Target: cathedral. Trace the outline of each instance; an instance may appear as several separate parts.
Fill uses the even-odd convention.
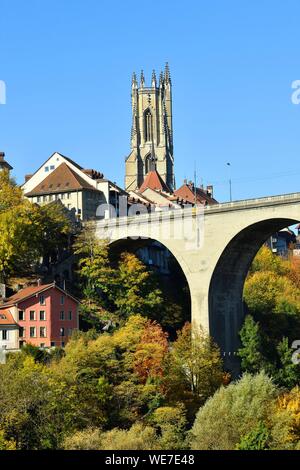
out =
[[[146,86],[144,74],[142,70],[139,84],[135,73],[133,74],[131,95],[132,107],[131,151],[126,160],[125,191],[136,191],[141,187],[147,174],[151,171],[157,171],[170,192],[173,192],[175,188],[174,169],[173,144],[172,107],[172,88],[170,72],[168,64],[166,64],[164,72],[161,72],[158,81],[154,70],[152,73],[151,86]]]
[[[131,151],[125,162],[125,190],[132,199],[144,204],[149,204],[158,210],[162,207],[177,208],[190,205],[205,204],[213,204],[217,202],[213,197],[213,186],[208,186],[205,190],[203,187],[197,188],[195,182],[185,181],[177,190],[175,186],[173,144],[172,103],[172,86],[169,66],[167,62],[164,71],[160,73],[158,83],[155,71],[152,72],[151,86],[146,87],[143,70],[141,74],[139,84],[135,72],[132,78],[131,92],[132,114],[131,143]]]

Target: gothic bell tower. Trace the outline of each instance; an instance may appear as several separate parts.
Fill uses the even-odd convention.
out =
[[[157,84],[155,70],[152,74],[151,87],[146,87],[145,82],[144,74],[142,70],[139,86],[134,72],[132,79],[132,89],[131,93],[132,109],[131,151],[126,161],[125,190],[135,190],[141,186],[147,173],[155,168],[172,192],[175,188],[174,175],[173,142],[172,109],[172,90],[170,72],[168,64],[166,64],[164,72],[161,73]]]

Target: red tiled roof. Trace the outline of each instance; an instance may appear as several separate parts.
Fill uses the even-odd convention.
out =
[[[147,174],[143,183],[139,189],[139,192],[143,193],[142,192],[149,188],[153,190],[158,190],[163,191],[169,193],[171,192],[167,185],[163,180],[157,171],[158,170],[152,170]]]
[[[8,309],[6,309],[0,311],[0,325],[12,325],[16,324],[16,323],[12,315]]]
[[[58,289],[63,293],[71,298],[76,302],[79,303],[79,302],[76,298],[66,291],[62,289],[54,283],[49,284],[30,286],[22,289],[12,296],[6,299],[6,301],[2,304],[0,304],[0,313],[3,308],[14,305],[18,304],[18,303],[47,290],[54,287],[54,288]]]
[[[74,171],[65,163],[62,163],[53,171],[39,184],[31,191],[25,194],[27,197],[36,195],[56,193],[67,192],[82,189],[96,190],[93,186],[88,183]]]
[[[181,187],[174,191],[175,195],[186,200],[188,202],[193,204],[195,201],[195,194],[194,189],[191,185],[187,184],[183,184]],[[216,204],[217,202],[214,198],[208,195],[205,191],[200,188],[196,188],[196,200],[198,203],[202,203],[207,201],[208,204]]]
[[[22,289],[15,294],[8,298],[6,300],[2,305],[0,303],[0,309],[9,305],[13,305],[18,303],[19,302],[44,291],[54,286],[54,283],[50,283],[52,284],[48,284],[37,286],[38,285],[32,286],[27,287],[23,289]]]

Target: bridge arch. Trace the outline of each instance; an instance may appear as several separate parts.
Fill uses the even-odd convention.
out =
[[[235,354],[240,345],[238,334],[244,319],[243,290],[246,277],[252,262],[259,249],[268,238],[276,232],[286,227],[296,224],[299,220],[284,218],[269,218],[244,227],[233,237],[222,252],[214,268],[210,281],[208,297],[209,323],[209,331],[222,350],[224,355],[225,365],[230,369],[237,372],[239,368],[239,362]]]
[[[132,252],[138,255],[139,258],[147,264],[146,260],[142,258],[140,251],[144,249],[150,248],[151,257],[153,262],[152,267],[157,269],[160,282],[162,282],[161,288],[163,292],[168,284],[172,292],[170,298],[175,295],[173,299],[175,303],[179,304],[182,308],[183,316],[183,322],[177,324],[175,320],[174,327],[166,328],[173,338],[177,330],[182,327],[185,321],[191,321],[191,292],[188,275],[188,269],[186,264],[180,253],[176,252],[176,249],[166,241],[162,241],[158,238],[156,239],[147,237],[137,236],[115,239],[110,241],[109,245],[112,259],[116,261],[122,252]],[[164,269],[160,270],[155,259],[155,251],[160,249],[168,251],[168,269]],[[179,287],[176,291],[176,284]],[[162,325],[165,326],[163,320]]]

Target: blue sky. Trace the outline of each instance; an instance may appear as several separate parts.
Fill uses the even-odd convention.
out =
[[[0,106],[0,150],[5,151],[19,183],[23,182],[24,174],[34,172],[55,150],[70,157],[83,166],[100,170],[110,179],[123,185],[125,156],[129,153],[131,116],[130,101],[131,73],[143,68],[148,82],[153,68],[159,71],[167,60],[170,64],[173,87],[175,169],[178,187],[185,176],[192,179],[196,165],[198,180],[215,186],[215,197],[221,201],[229,200],[227,161],[231,163],[231,176],[233,183],[233,198],[237,199],[300,191],[300,107],[291,103],[291,83],[300,78],[300,2],[296,0],[249,0],[165,1],[49,0],[0,0],[0,77],[7,85],[7,104]]]

